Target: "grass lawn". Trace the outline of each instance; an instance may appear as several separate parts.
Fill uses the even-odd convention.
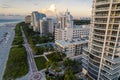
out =
[[[42,56],[43,57],[38,57],[34,58],[38,69],[39,71],[45,68],[46,67],[45,64],[47,62],[45,58]]]
[[[25,49],[22,45],[22,47],[15,47],[11,48],[8,59],[6,66],[6,68],[3,76],[3,80],[13,80],[17,78],[19,78],[27,74],[29,70],[29,67],[27,61],[27,54]]]
[[[49,59],[47,60],[52,60],[52,59],[55,54],[56,53],[52,53],[45,56]]]

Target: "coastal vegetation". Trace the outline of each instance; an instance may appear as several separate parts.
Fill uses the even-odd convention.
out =
[[[3,77],[3,80],[13,80],[17,78],[19,78],[27,74],[29,70],[29,68],[27,60],[27,54],[26,50],[23,45],[23,40],[21,31],[20,26],[21,28],[21,23],[18,23],[15,28],[15,35],[12,45],[13,45],[11,49],[10,50],[10,51],[7,62]]]
[[[80,71],[81,63],[79,63],[79,62],[75,60],[71,60],[67,58],[65,59],[62,61],[58,61],[60,62],[53,60],[55,61],[49,60],[46,64],[46,71],[47,69],[46,74],[46,79],[49,80],[80,80],[78,77],[77,78],[75,74],[79,73],[81,70]]]
[[[24,32],[30,45],[30,46],[32,49],[35,55],[40,55],[44,53],[42,52],[45,52],[49,50],[48,47],[44,46],[46,47],[39,46],[41,47],[35,45],[37,44],[41,44],[50,42],[54,42],[53,35],[49,33],[48,34],[44,36],[40,36],[39,33],[40,32],[35,32],[31,29],[29,28],[29,24],[27,24],[23,22],[22,24]],[[52,50],[53,52],[53,50],[52,46],[50,50]]]
[[[53,53],[46,55],[48,59],[52,61],[52,62],[57,61],[58,62],[63,60],[66,56],[64,53],[60,52],[53,52]]]
[[[40,57],[36,57],[34,58],[36,63],[36,65],[38,69],[38,71],[39,71],[45,68],[45,63],[47,62],[45,58],[42,56]]]
[[[18,23],[15,28],[15,35],[12,45],[15,46],[21,46],[23,43],[23,39],[20,27],[21,27],[21,23]]]
[[[26,51],[24,47],[15,47],[11,48],[8,59],[6,66],[5,72],[4,73],[3,80],[13,80],[17,78],[19,78],[27,74],[29,70],[27,69],[29,69],[27,61],[27,55]]]
[[[74,24],[77,25],[86,25],[90,24],[90,20],[74,20]]]

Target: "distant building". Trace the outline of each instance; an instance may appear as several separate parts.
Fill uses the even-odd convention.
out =
[[[63,29],[69,27],[73,27],[73,16],[69,13],[71,12],[66,11],[64,15],[61,15],[58,19],[58,25],[60,29]]]
[[[89,35],[89,29],[90,31],[89,25],[74,25],[73,29],[72,27],[70,28],[71,27],[62,29],[59,28],[56,28],[55,33],[55,39],[56,41],[61,40],[70,40],[78,38],[86,38],[87,39]]]
[[[72,57],[78,55],[80,55],[82,52],[82,48],[88,44],[89,27],[89,25],[73,25],[73,18],[71,14],[69,14],[71,13],[67,11],[66,13],[65,11],[65,15],[60,16],[58,19],[58,26],[55,30],[55,43],[58,51],[60,51],[64,52],[67,56],[68,57]]]
[[[40,31],[40,28],[39,25],[40,27],[39,22],[40,20],[44,18],[42,17],[46,17],[46,15],[42,13],[40,13],[36,11],[32,12],[31,18],[33,20],[31,22],[31,26],[33,26],[33,31],[38,32]]]
[[[43,36],[47,34],[49,30],[48,26],[49,28],[48,23],[48,22],[46,18],[45,18],[41,20],[40,21],[40,35]]]
[[[44,18],[40,20],[40,35],[43,36],[47,34],[48,33],[49,33],[53,34],[54,30],[54,28],[53,19],[51,18],[44,17]]]
[[[91,18],[89,17],[80,17],[80,20],[91,20]]]
[[[28,14],[25,18],[25,23],[31,23],[31,16],[29,15]]]
[[[53,34],[54,30],[54,23],[52,18],[47,18],[48,25],[49,33]]]
[[[73,34],[73,28],[68,28],[62,29],[56,28],[55,31],[55,41],[64,40],[72,40]]]

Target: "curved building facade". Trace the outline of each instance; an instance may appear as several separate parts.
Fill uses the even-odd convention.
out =
[[[99,80],[118,80],[118,79],[120,75],[120,0],[93,0],[92,13],[91,30],[89,43],[88,50],[84,49],[83,54],[83,66],[87,71],[88,76],[92,78],[92,79]],[[89,67],[86,67],[87,66]]]

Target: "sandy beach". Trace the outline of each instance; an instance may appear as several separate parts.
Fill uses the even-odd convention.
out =
[[[8,25],[0,26],[0,80],[2,80],[3,72],[4,74],[5,67],[9,54],[9,53],[13,39],[14,39],[14,34],[15,36],[14,30],[15,24],[6,24]]]

